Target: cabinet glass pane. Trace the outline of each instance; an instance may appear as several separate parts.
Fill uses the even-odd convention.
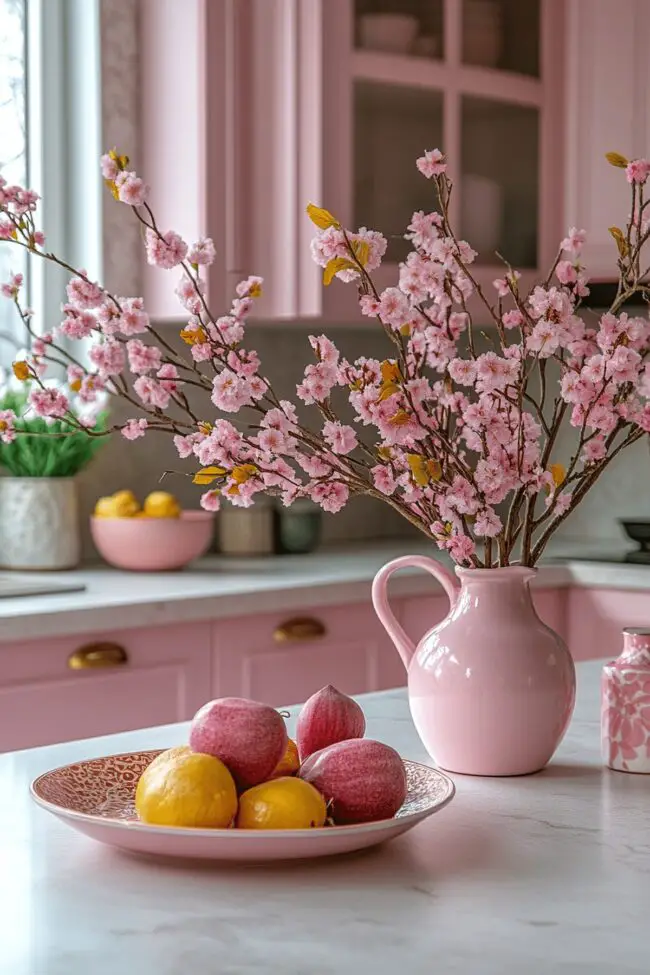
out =
[[[534,268],[537,264],[537,225],[539,181],[538,150],[539,113],[537,109],[482,99],[466,97],[462,102],[462,172],[459,190],[461,235],[479,252],[478,262],[496,264],[495,250],[517,267]]]
[[[414,163],[424,150],[442,146],[443,101],[441,93],[395,86],[356,82],[354,98],[354,200],[355,226],[364,226],[382,231],[388,237],[387,261],[401,261],[411,248],[403,236],[414,210],[430,211],[436,208],[437,200],[432,182],[423,178]]]
[[[357,47],[369,50],[436,58],[443,58],[443,0],[355,0],[355,42]]]
[[[463,0],[462,60],[465,64],[511,71],[539,78],[540,70],[539,64],[540,0]]]

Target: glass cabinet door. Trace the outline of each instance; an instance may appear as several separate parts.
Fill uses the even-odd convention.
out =
[[[462,0],[462,64],[509,71],[540,78],[540,0]]]
[[[499,264],[497,253],[518,268],[536,268],[538,259],[539,155],[539,110],[534,107],[517,105],[475,97],[463,97],[461,105],[461,173],[459,190],[461,235],[478,251],[477,263]]]
[[[355,46],[359,49],[379,52],[441,59],[444,55],[443,12],[443,0],[354,0],[354,28]]]
[[[380,230],[388,239],[387,262],[402,261],[411,248],[403,236],[414,210],[434,210],[437,205],[434,186],[418,172],[415,162],[425,149],[442,145],[443,98],[440,92],[357,81],[354,92],[354,201],[355,225]]]

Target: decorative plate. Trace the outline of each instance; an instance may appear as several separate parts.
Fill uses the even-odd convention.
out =
[[[31,785],[31,795],[39,805],[82,833],[111,846],[138,853],[213,860],[260,861],[319,857],[349,852],[379,844],[400,835],[446,805],[453,797],[455,789],[451,780],[438,770],[405,760],[408,786],[407,799],[394,818],[364,824],[301,830],[270,830],[204,829],[154,826],[141,823],[137,818],[134,807],[135,789],[141,773],[161,750],[121,754],[83,761],[52,770],[38,777]]]

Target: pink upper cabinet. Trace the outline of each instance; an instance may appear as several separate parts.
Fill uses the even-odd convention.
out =
[[[647,44],[650,33],[650,4],[645,0],[572,0],[567,4],[566,87],[566,145],[565,224],[587,229],[587,245],[582,255],[592,279],[611,279],[615,276],[616,248],[607,228],[625,222],[629,209],[629,188],[620,171],[611,167],[605,159],[605,152],[616,151],[629,157],[647,155],[650,150],[650,117],[646,104],[650,73]]]
[[[309,244],[314,230],[304,211],[310,200],[326,207],[348,227],[368,226],[383,231],[390,238],[386,264],[376,278],[379,288],[396,281],[397,266],[409,247],[402,237],[413,210],[435,208],[431,185],[415,169],[415,159],[424,149],[439,146],[448,154],[456,189],[451,210],[457,229],[479,250],[479,277],[486,285],[497,275],[497,251],[530,276],[551,262],[562,230],[563,104],[562,54],[564,5],[561,0],[394,0],[148,0],[142,0],[145,163],[165,223],[187,234],[210,232],[220,254],[209,284],[215,310],[225,303],[239,274],[262,273],[266,282],[258,317],[347,321],[359,318],[355,289],[336,281],[324,290],[321,271],[311,260]],[[150,269],[146,295],[155,315],[178,318],[177,306],[164,272]],[[381,21],[382,11],[401,13],[400,21]]]

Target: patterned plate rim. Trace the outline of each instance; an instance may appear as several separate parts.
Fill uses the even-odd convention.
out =
[[[228,838],[231,842],[253,841],[277,837],[306,839],[315,835],[324,836],[340,835],[344,831],[348,833],[377,831],[388,828],[389,824],[410,824],[429,816],[445,807],[455,797],[456,787],[451,778],[437,768],[407,759],[402,759],[405,765],[423,769],[444,782],[446,786],[446,794],[431,807],[401,816],[365,823],[325,827],[302,830],[266,830],[206,829],[190,827],[166,827],[79,812],[42,798],[37,791],[40,783],[52,774],[92,761],[127,758],[133,755],[158,754],[165,749],[144,749],[135,752],[119,753],[82,760],[53,768],[36,777],[30,784],[30,795],[37,805],[57,816],[63,815],[68,819],[95,825],[105,825],[113,829],[150,832],[160,835],[185,835],[205,838],[210,837]]]

